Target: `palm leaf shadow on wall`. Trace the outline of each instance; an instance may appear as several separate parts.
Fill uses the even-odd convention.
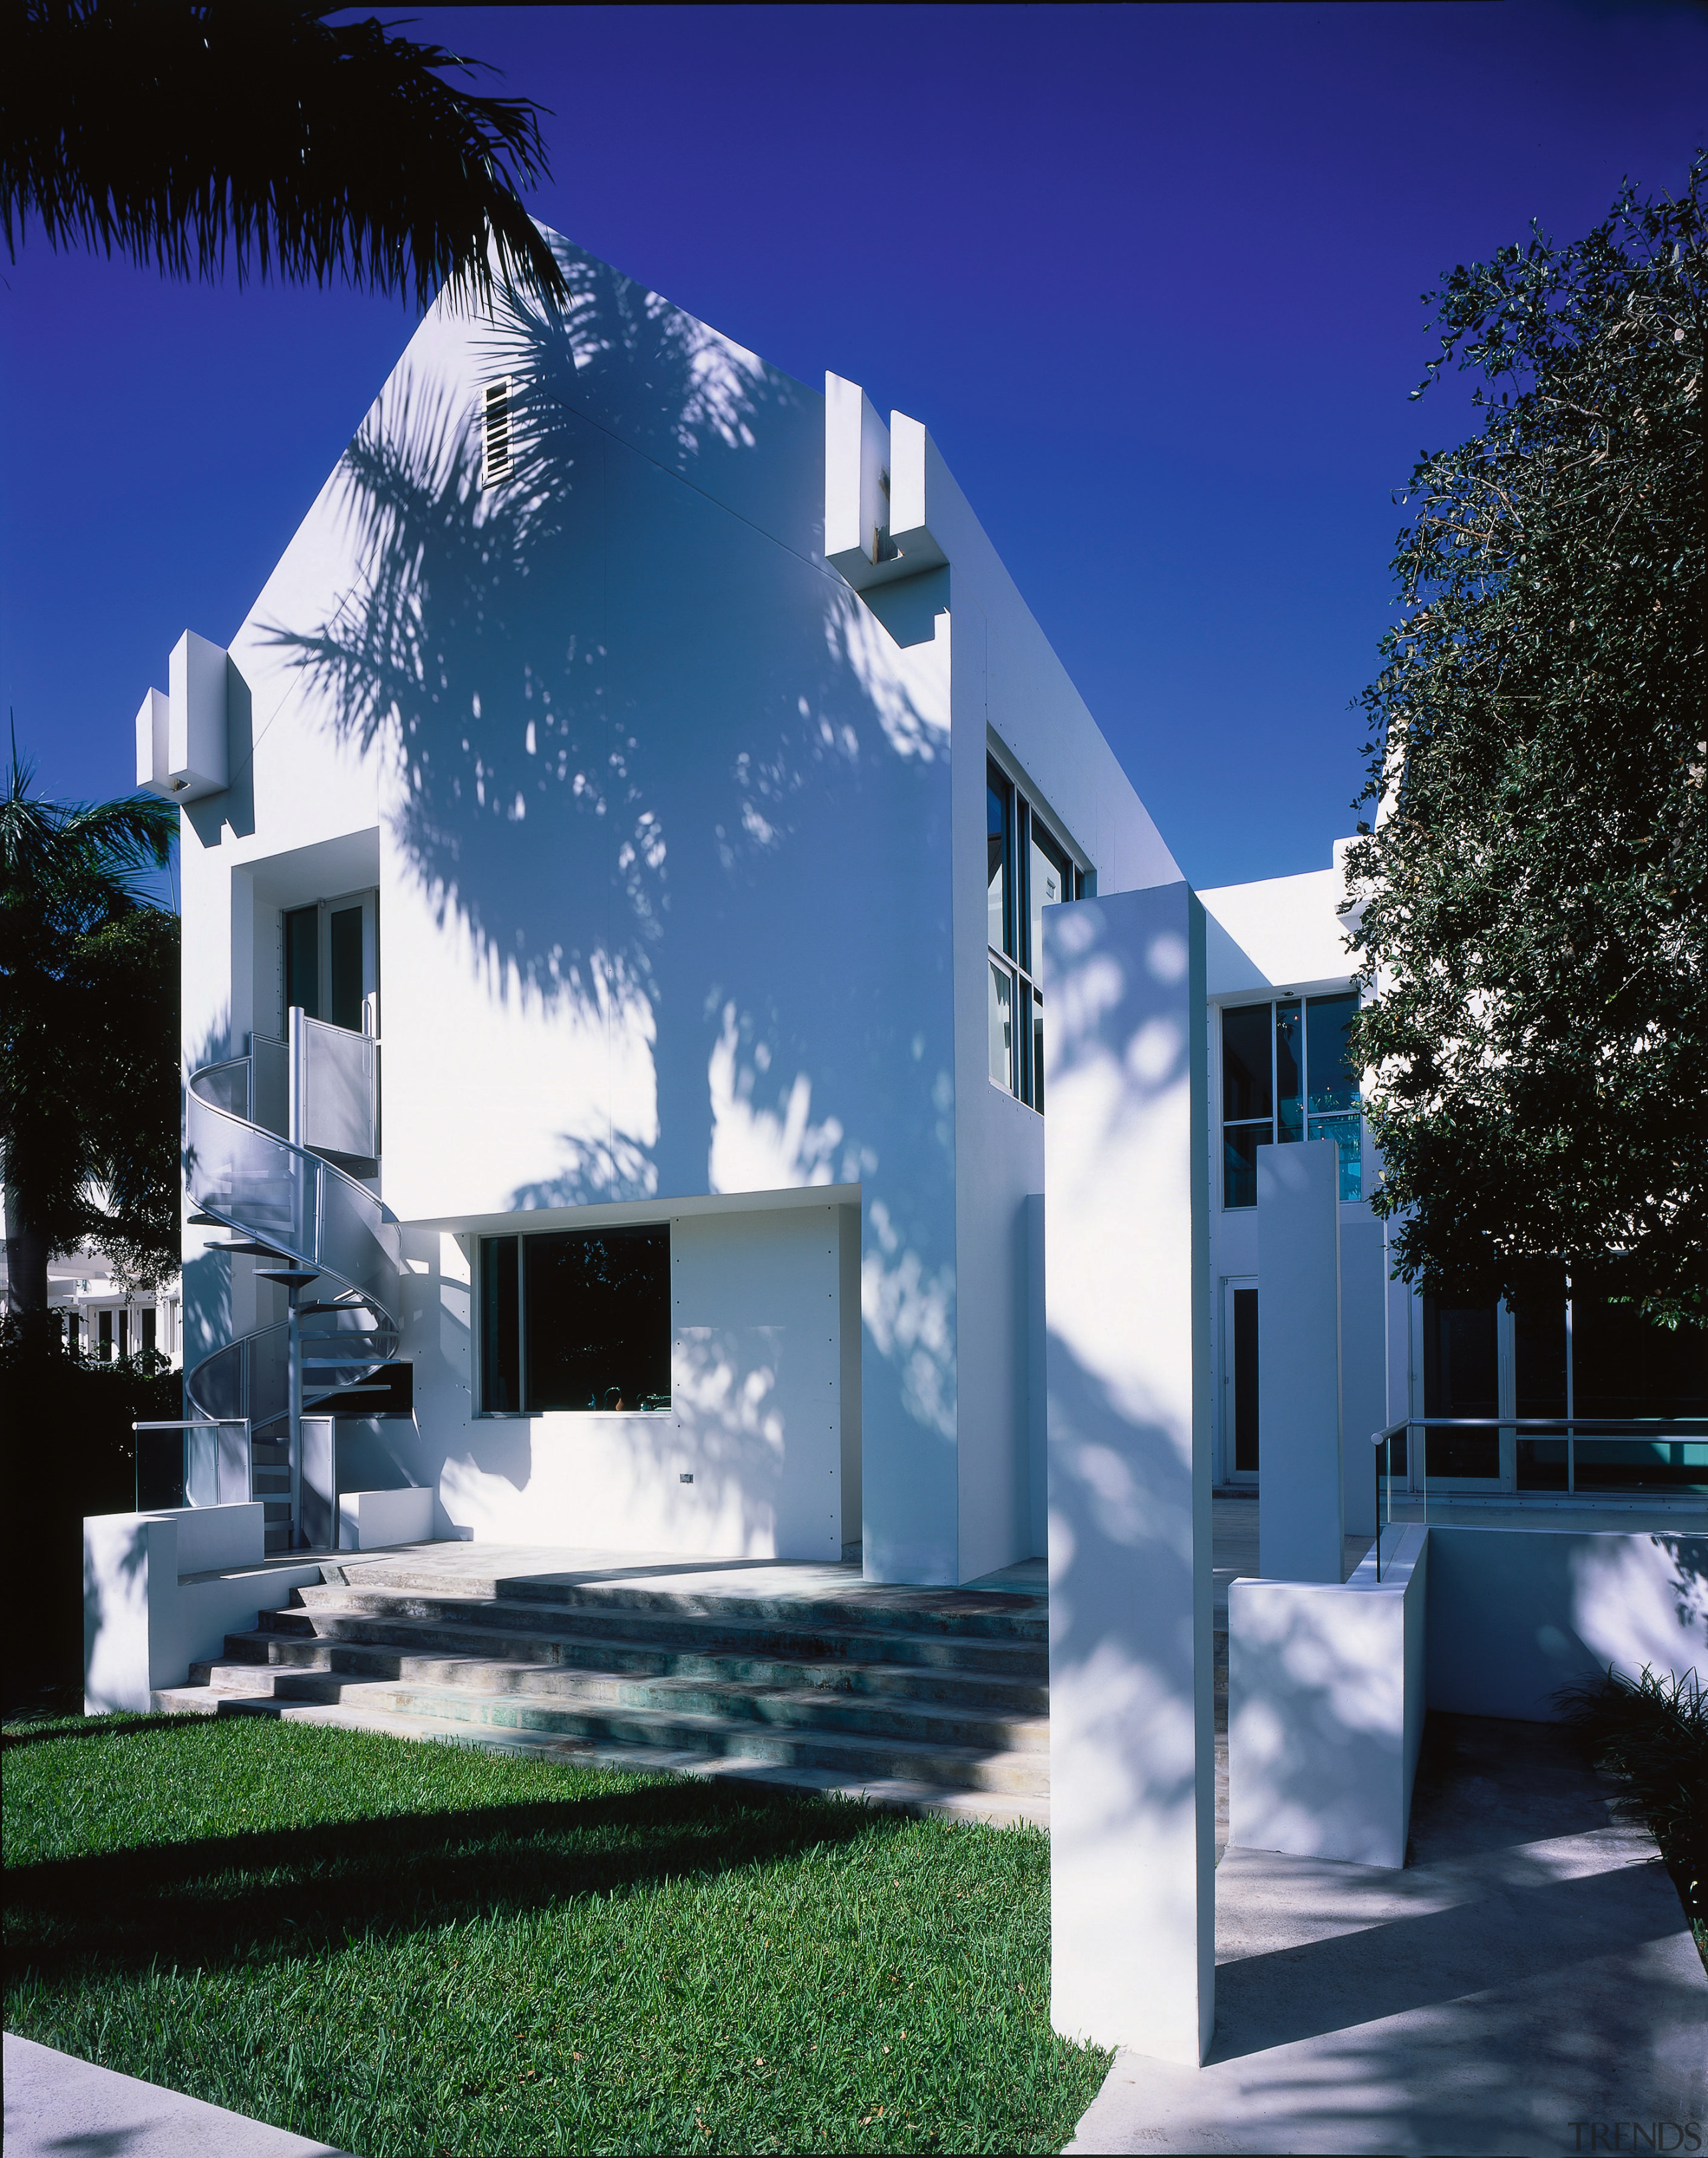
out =
[[[885,1054],[886,1033],[916,1040],[918,1022],[862,1000],[832,968],[793,963],[790,953],[843,933],[833,911],[887,875],[877,765],[924,774],[934,755],[931,726],[890,684],[877,691],[853,595],[816,560],[822,512],[818,400],[653,294],[566,247],[560,260],[574,298],[562,317],[500,301],[488,334],[489,370],[515,383],[512,475],[483,488],[473,406],[398,376],[343,459],[338,496],[364,576],[330,617],[310,628],[270,625],[347,741],[395,746],[398,782],[390,824],[442,924],[455,922],[498,994],[572,1008],[591,1026],[626,1028],[655,1046],[657,1118],[601,1140],[565,1133],[563,1173],[523,1187],[512,1203],[547,1205],[699,1186],[706,1176],[720,1059],[741,1061],[736,1087],[777,1079],[777,1126],[803,1154],[792,1181],[859,1174],[860,1149],[836,1118],[799,1115],[802,1073],[825,1094],[824,1043],[838,1035]],[[813,865],[811,879],[778,874],[786,856]]]

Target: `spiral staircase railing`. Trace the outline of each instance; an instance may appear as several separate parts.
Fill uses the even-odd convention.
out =
[[[363,1388],[395,1355],[399,1342],[400,1229],[395,1217],[365,1186],[323,1156],[257,1122],[257,1112],[281,1113],[284,1079],[254,1054],[203,1066],[189,1076],[186,1115],[186,1175],[189,1195],[202,1218],[232,1231],[238,1242],[227,1247],[317,1275],[329,1293],[300,1305],[301,1409]],[[245,1421],[250,1434],[251,1496],[267,1502],[268,1548],[301,1543],[301,1456],[292,1459],[289,1322],[281,1321],[240,1337],[209,1354],[186,1373],[186,1391],[197,1414],[214,1421]]]

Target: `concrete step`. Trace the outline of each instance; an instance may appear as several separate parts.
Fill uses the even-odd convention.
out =
[[[199,1692],[214,1712],[283,1712],[286,1703],[307,1706],[305,1691],[337,1689],[338,1700],[315,1704],[414,1719],[447,1732],[469,1730],[563,1740],[580,1746],[625,1747],[636,1760],[663,1754],[732,1758],[830,1772],[854,1780],[899,1779],[924,1785],[1033,1796],[1048,1794],[1048,1751],[1014,1752],[885,1735],[731,1722],[727,1717],[614,1706],[550,1704],[457,1689],[342,1680],[333,1675],[279,1673],[289,1691],[242,1693],[224,1686],[172,1689],[177,1707],[184,1694]]]
[[[614,1598],[547,1605],[533,1598],[436,1594],[403,1589],[322,1586],[294,1591],[292,1612],[263,1615],[262,1626],[275,1630],[308,1630],[297,1618],[298,1612],[319,1631],[328,1618],[400,1618],[565,1640],[590,1639],[658,1648],[691,1648],[701,1652],[952,1667],[988,1675],[1044,1680],[1048,1669],[1045,1640],[916,1629],[913,1612],[888,1613],[890,1624],[844,1626],[792,1611],[787,1615],[631,1603]]]
[[[257,1628],[225,1638],[227,1659],[394,1675],[410,1660],[429,1658],[467,1669],[469,1683],[509,1686],[517,1680],[479,1675],[528,1670],[538,1675],[528,1681],[550,1688],[581,1670],[627,1679],[680,1679],[794,1689],[817,1688],[848,1695],[985,1708],[1013,1717],[1047,1717],[1048,1688],[1044,1678],[966,1669],[951,1660],[923,1665],[823,1656],[771,1656],[720,1649],[694,1639],[682,1645],[611,1640],[593,1634],[579,1636],[317,1609],[262,1613]],[[862,1645],[869,1650],[884,1646],[880,1637]]]
[[[952,1697],[927,1701],[871,1696],[823,1686],[790,1686],[731,1679],[722,1674],[637,1678],[617,1672],[478,1660],[405,1656],[374,1650],[356,1653],[316,1646],[312,1662],[295,1643],[288,1660],[260,1661],[250,1653],[269,1638],[259,1634],[227,1638],[232,1660],[192,1665],[190,1680],[229,1692],[269,1693],[302,1699],[337,1699],[343,1687],[389,1683],[496,1700],[532,1718],[535,1711],[632,1709],[719,1720],[733,1727],[819,1731],[1009,1753],[1048,1753],[1049,1728],[1045,1715],[993,1711],[989,1706]]]
[[[545,1604],[560,1610],[589,1608],[739,1619],[844,1632],[864,1630],[1048,1644],[1048,1598],[966,1590],[853,1586],[850,1593],[823,1598],[653,1588],[629,1580],[614,1582],[557,1578],[481,1578],[434,1567],[431,1560],[402,1559],[352,1566],[333,1561],[323,1567],[324,1586],[303,1593],[318,1600],[344,1592],[397,1593],[492,1604]]]
[[[159,1713],[259,1714],[414,1739],[467,1745],[501,1754],[554,1758],[648,1773],[668,1772],[816,1794],[845,1795],[906,1813],[1012,1826],[1049,1827],[1049,1799],[1045,1790],[1014,1794],[943,1786],[904,1776],[882,1777],[731,1753],[715,1756],[650,1745],[593,1744],[534,1732],[449,1724],[431,1717],[389,1712],[352,1703],[282,1705],[270,1698],[219,1696],[205,1686],[157,1690],[151,1702]]]

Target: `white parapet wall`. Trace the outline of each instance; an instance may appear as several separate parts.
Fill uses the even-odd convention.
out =
[[[1611,1668],[1633,1679],[1647,1666],[1659,1675],[1683,1675],[1692,1670],[1708,1682],[1708,1535],[1455,1526],[1432,1528],[1428,1628],[1428,1706],[1448,1712],[1544,1722],[1558,1717],[1555,1690]]]
[[[338,1549],[347,1551],[365,1551],[433,1540],[436,1513],[435,1493],[428,1487],[406,1487],[401,1489],[341,1493],[338,1501]]]
[[[1432,1607],[1440,1583],[1428,1580],[1433,1531],[1415,1526],[1388,1530],[1380,1580],[1373,1552],[1344,1584],[1246,1578],[1231,1582],[1229,1603],[1229,1793],[1231,1843],[1261,1850],[1393,1868],[1404,1866],[1411,1798],[1425,1716],[1426,1595]]]
[[[253,1628],[262,1608],[283,1600],[292,1589],[320,1581],[319,1562],[281,1566],[264,1560],[264,1505],[250,1502],[225,1505],[86,1517],[84,1525],[85,1684],[86,1714],[149,1710],[156,1691],[184,1684],[192,1661],[219,1655],[227,1633]]]

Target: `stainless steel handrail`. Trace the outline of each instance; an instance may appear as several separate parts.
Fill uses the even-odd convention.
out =
[[[353,1331],[364,1306],[373,1320],[351,1344],[347,1373],[323,1391],[359,1384],[395,1355],[400,1336],[400,1228],[393,1215],[369,1188],[323,1157],[256,1123],[253,1059],[244,1056],[204,1066],[190,1076],[186,1105],[186,1179],[191,1197],[201,1214],[334,1283],[343,1303],[321,1309],[330,1323],[304,1335],[315,1342]],[[256,1426],[289,1417],[289,1371],[272,1370],[287,1334],[288,1322],[256,1329],[209,1353],[185,1375],[188,1400],[204,1418]],[[281,1400],[260,1414],[255,1382],[265,1372],[268,1381],[285,1380]],[[292,1487],[295,1491],[298,1438],[292,1432]],[[240,1417],[221,1416],[221,1409],[241,1404]],[[293,1500],[292,1534],[301,1526]]]
[[[1427,1431],[1432,1428],[1532,1429],[1564,1437],[1567,1448],[1567,1492],[1576,1495],[1574,1445],[1576,1433],[1584,1430],[1599,1434],[1603,1443],[1650,1443],[1659,1435],[1686,1426],[1702,1427],[1700,1436],[1708,1437],[1708,1415],[1669,1417],[1598,1418],[1576,1415],[1546,1417],[1505,1417],[1499,1415],[1470,1417],[1412,1417],[1398,1420],[1370,1436],[1376,1454],[1376,1494],[1378,1530],[1375,1543],[1378,1581],[1381,1578],[1382,1488],[1386,1479],[1387,1526],[1392,1526],[1391,1441],[1397,1434],[1414,1429],[1423,1434],[1420,1446],[1420,1481],[1426,1527],[1428,1520]]]
[[[243,1435],[245,1459],[249,1456],[248,1419],[244,1417],[224,1418],[204,1417],[198,1418],[171,1420],[133,1420],[131,1426],[133,1434],[147,1431],[175,1430],[185,1434],[181,1443],[180,1488],[186,1506],[194,1507],[202,1502],[194,1498],[191,1470],[189,1433],[199,1430],[240,1429]],[[137,1512],[142,1512],[141,1495],[142,1464],[141,1448],[137,1448],[133,1464],[133,1485]],[[218,1504],[218,1460],[215,1457],[215,1496],[213,1503]]]

